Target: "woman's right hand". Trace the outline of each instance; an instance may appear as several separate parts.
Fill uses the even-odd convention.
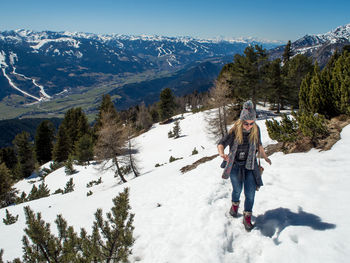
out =
[[[227,154],[220,154],[220,158],[221,157],[226,161],[230,160],[229,159]]]
[[[218,152],[220,157],[221,157],[226,161],[228,161],[229,160],[228,155],[224,153],[224,146],[220,144],[219,144],[217,148],[218,148]]]

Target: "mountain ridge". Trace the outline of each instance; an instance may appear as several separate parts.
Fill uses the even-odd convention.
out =
[[[80,33],[47,31],[37,32],[29,30],[12,30],[0,32],[0,107],[4,107],[9,114],[4,118],[11,118],[20,116],[30,117],[48,113],[61,114],[69,105],[54,110],[50,104],[59,104],[59,100],[65,100],[72,107],[78,105],[71,97],[80,95],[80,99],[88,100],[84,109],[92,112],[96,109],[95,98],[91,98],[89,94],[95,97],[120,89],[127,84],[160,79],[166,74],[179,75],[182,70],[191,70],[191,65],[209,61],[217,65],[227,62],[227,56],[233,58],[234,54],[243,52],[249,44],[259,44],[252,39],[243,41],[242,39],[236,41],[214,40],[202,40],[189,37],[134,36],[118,35],[99,35],[91,33]],[[128,90],[129,98],[125,98],[119,93],[113,98],[117,108],[128,108],[142,99]],[[208,74],[211,78],[205,86],[207,90],[218,74],[218,68],[213,66]],[[192,92],[197,88],[196,80],[190,83],[191,88],[185,87],[186,92]],[[162,87],[158,82],[154,95],[159,95]],[[181,83],[173,88],[183,95]],[[261,44],[267,47],[276,46],[272,43]],[[15,111],[19,111],[18,115]]]
[[[291,43],[291,48],[293,55],[302,54],[312,57],[313,60],[318,62],[321,67],[324,67],[327,63],[329,59],[337,50],[340,51],[345,46],[350,44],[350,23],[345,25],[338,27],[326,33],[322,34],[307,35]],[[281,58],[285,47],[285,45],[283,45],[273,49],[269,52],[271,59]]]

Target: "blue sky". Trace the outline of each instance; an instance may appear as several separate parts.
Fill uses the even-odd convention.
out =
[[[201,0],[197,1],[191,0],[95,0],[62,0],[58,1],[42,0],[21,0],[9,1],[1,0],[0,5],[0,31],[23,28],[38,31],[46,30],[59,31],[72,31],[96,33],[113,33],[137,35],[143,34],[173,36],[189,36],[201,38],[207,38],[224,37],[229,38],[250,36],[272,40],[293,41],[307,34],[316,34],[325,33],[339,26],[350,23],[350,0],[334,0],[330,1],[318,0],[297,0],[293,1],[257,0],[244,1],[232,0]]]

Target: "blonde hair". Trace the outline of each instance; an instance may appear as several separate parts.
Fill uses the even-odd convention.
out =
[[[229,134],[232,134],[234,131],[235,136],[235,140],[240,144],[244,143],[243,142],[243,121],[239,119],[234,123],[234,126],[230,129]],[[250,132],[249,139],[250,143],[253,143],[257,145],[259,140],[258,129],[258,127],[256,123],[255,122]]]

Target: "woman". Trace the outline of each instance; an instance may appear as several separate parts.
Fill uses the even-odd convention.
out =
[[[244,104],[239,118],[226,136],[219,141],[218,148],[219,154],[227,163],[222,177],[226,179],[230,177],[233,188],[232,197],[232,205],[229,213],[234,217],[238,217],[238,210],[240,202],[240,197],[243,186],[245,197],[243,217],[243,223],[247,231],[249,231],[254,227],[251,221],[252,210],[254,202],[255,190],[261,186],[262,186],[262,182],[256,156],[257,151],[271,166],[271,161],[267,156],[261,142],[260,129],[255,122],[256,120],[256,114],[253,103],[247,100]],[[230,151],[229,155],[225,154],[224,149],[229,145],[230,147]]]

